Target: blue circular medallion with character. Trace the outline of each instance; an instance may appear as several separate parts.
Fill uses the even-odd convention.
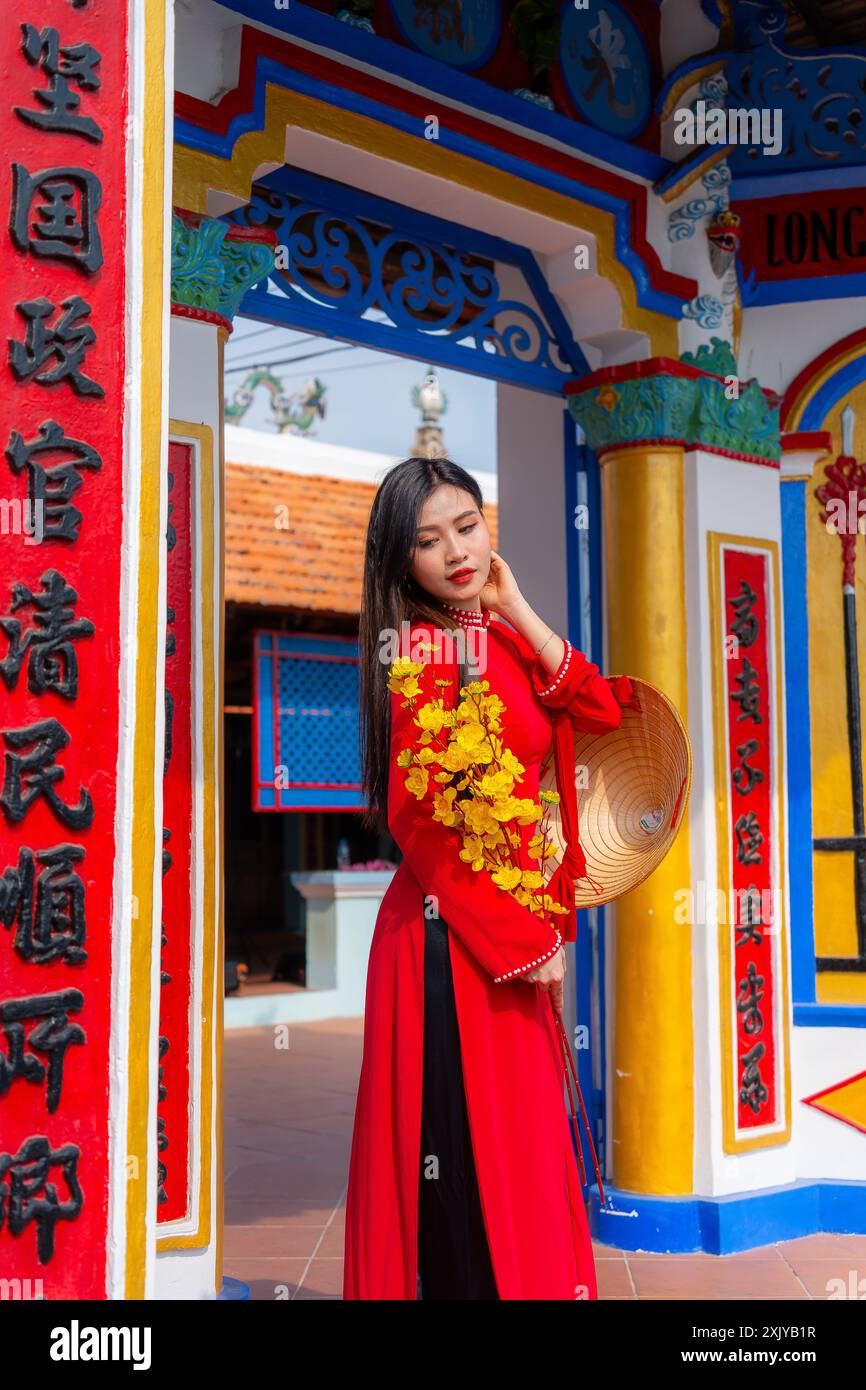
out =
[[[560,61],[568,93],[581,115],[594,126],[613,135],[629,138],[639,135],[649,119],[652,99],[651,70],[643,35],[621,6],[612,0],[593,0],[584,8],[578,8],[573,0],[566,0],[561,12]]]
[[[478,68],[491,58],[499,40],[501,22],[499,0],[389,0],[390,10],[402,35],[411,45],[425,53],[453,66],[465,68]]]

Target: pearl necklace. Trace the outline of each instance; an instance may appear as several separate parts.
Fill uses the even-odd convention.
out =
[[[491,621],[492,611],[488,609],[484,609],[478,612],[462,609],[443,601],[442,606],[462,627],[467,629],[486,628]]]

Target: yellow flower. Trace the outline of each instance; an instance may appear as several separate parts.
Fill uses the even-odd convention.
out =
[[[399,752],[396,760],[398,766],[404,768],[409,766],[413,761],[414,755],[411,748],[404,748]]]
[[[387,688],[394,693],[402,695],[408,698],[414,698],[422,692],[416,677],[423,671],[423,664],[411,662],[402,658],[394,662],[389,671]]]
[[[392,686],[389,681],[389,688],[402,695],[409,701],[413,700],[422,693],[421,688],[416,678],[410,675],[404,678],[397,686]]]
[[[469,755],[451,742],[441,755],[440,760],[442,767],[454,773],[465,771],[469,765],[470,761]]]
[[[428,773],[425,767],[414,766],[410,772],[404,783],[405,787],[419,800],[423,799],[428,787]]]
[[[501,770],[484,773],[478,785],[480,793],[485,796],[499,797],[504,796],[509,796],[513,790],[514,780],[510,774]]]
[[[465,805],[464,815],[466,823],[472,831],[481,834],[486,834],[498,829],[496,822],[491,813],[491,809],[485,802],[467,801]]]
[[[452,787],[441,793],[437,792],[434,796],[434,808],[433,819],[449,826],[462,822],[462,811],[460,807],[455,807],[454,802],[456,795],[456,789]]]
[[[429,702],[420,708],[415,718],[415,723],[423,730],[438,734],[445,722],[445,712],[443,708],[441,699]]]
[[[524,887],[534,890],[543,887],[545,879],[542,873],[537,870],[523,870],[522,875],[521,882]]]
[[[463,848],[459,854],[460,859],[469,863],[474,871],[479,871],[484,867],[483,848],[483,843],[478,835],[471,834],[464,837]]]
[[[491,875],[494,883],[505,890],[510,891],[520,883],[521,879],[521,869],[501,866]]]
[[[389,670],[389,680],[400,681],[410,675],[417,676],[424,670],[424,663],[414,662],[406,658],[396,658]]]
[[[560,796],[557,792],[551,791],[539,790],[539,797],[540,801],[554,804],[558,804],[560,801]]]
[[[496,799],[491,810],[492,815],[497,821],[504,822],[512,820],[519,814],[520,802],[517,798],[507,795]]]
[[[437,750],[426,746],[419,751],[417,759],[418,763],[426,766],[432,762],[438,762],[439,755]]]
[[[474,753],[484,742],[487,736],[485,729],[480,723],[470,722],[459,727],[453,738],[453,742],[460,748],[468,752]]]
[[[504,770],[508,771],[517,780],[522,780],[523,773],[525,772],[525,768],[513,753],[508,749],[502,749],[499,758],[501,764]]]

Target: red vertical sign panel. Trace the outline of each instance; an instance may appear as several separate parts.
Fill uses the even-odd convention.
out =
[[[184,1217],[189,1208],[190,1038],[192,943],[191,841],[192,835],[192,647],[191,643],[192,545],[190,505],[193,451],[190,445],[172,441],[169,445],[169,520],[167,542],[166,730],[164,793],[162,950],[161,955],[159,1141],[158,1221],[165,1222]]]
[[[775,711],[771,703],[768,557],[764,554],[725,548],[723,574],[725,632],[734,654],[725,662],[727,711],[731,865],[736,912],[732,914],[734,1006],[736,1015],[735,1050],[738,1128],[747,1131],[775,1123],[777,1116],[777,1077],[775,995],[773,942],[781,928],[773,891],[773,811]]]
[[[25,0],[0,8],[2,163],[0,170],[0,240],[2,244],[0,432],[0,862],[0,1276],[41,1281],[45,1299],[105,1297],[109,1175],[109,1047],[112,1001],[112,918],[118,741],[125,341],[127,6],[114,0]]]

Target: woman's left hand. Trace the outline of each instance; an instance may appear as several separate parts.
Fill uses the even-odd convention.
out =
[[[496,551],[491,550],[491,562],[487,581],[481,591],[479,597],[482,607],[502,616],[507,616],[507,610],[520,600],[522,596],[510,567]]]

